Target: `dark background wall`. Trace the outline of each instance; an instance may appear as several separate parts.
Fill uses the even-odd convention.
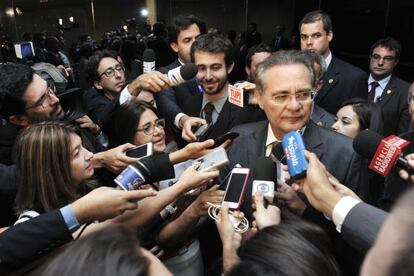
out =
[[[208,28],[213,27],[221,30],[225,33],[232,29],[239,31],[244,30],[248,22],[256,22],[265,42],[269,42],[272,38],[275,26],[280,23],[284,23],[287,27],[286,36],[297,35],[297,25],[303,15],[308,11],[320,8],[326,11],[331,15],[334,26],[334,39],[331,48],[335,54],[367,70],[370,44],[384,36],[391,36],[399,40],[404,45],[398,73],[403,78],[409,81],[414,81],[414,45],[414,0],[350,0],[346,1],[330,0],[216,0],[157,0],[157,10],[158,20],[168,24],[172,17],[181,14],[193,13],[206,21]],[[64,24],[68,23],[69,16],[74,16],[80,27],[65,32],[67,42],[75,41],[80,34],[89,33],[99,40],[104,32],[120,27],[125,19],[135,17],[139,23],[146,20],[140,16],[140,10],[145,7],[145,0],[94,0],[96,29],[94,33],[92,21],[90,0],[50,0],[46,3],[40,3],[40,0],[14,0],[14,5],[22,10],[23,14],[12,19],[5,16],[5,9],[12,6],[12,0],[0,0],[0,25],[3,24],[4,31],[9,34],[12,39],[21,39],[21,35],[25,32],[36,32],[44,30],[56,31],[55,21],[59,18],[64,18]]]

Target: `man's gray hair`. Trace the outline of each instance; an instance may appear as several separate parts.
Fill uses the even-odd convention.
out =
[[[291,50],[285,51],[281,50],[274,53],[263,61],[257,68],[254,74],[254,77],[259,93],[263,93],[264,89],[263,74],[269,69],[276,66],[286,65],[301,64],[305,66],[309,72],[311,77],[311,82],[312,88],[315,88],[317,81],[314,72],[312,63],[307,55],[303,54],[303,52],[296,50]]]

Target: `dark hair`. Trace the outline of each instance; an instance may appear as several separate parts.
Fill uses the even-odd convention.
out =
[[[44,267],[41,275],[57,275],[61,276],[78,275],[98,275],[103,276],[124,275],[143,276],[148,274],[149,260],[142,255],[138,250],[138,241],[132,232],[121,226],[110,226],[106,228],[80,240],[74,242]]]
[[[358,98],[351,98],[346,100],[341,104],[340,108],[347,106],[351,106],[353,111],[356,113],[360,127],[360,130],[369,129],[383,135],[383,127],[382,118],[381,112],[379,108],[376,104],[371,102],[366,99]]]
[[[328,33],[332,31],[332,22],[330,16],[326,13],[321,10],[316,10],[308,13],[303,17],[299,24],[299,29],[304,24],[308,24],[316,22],[320,20],[322,21],[323,25],[323,29],[324,29],[326,33]]]
[[[166,29],[164,24],[160,22],[158,22],[153,25],[153,32],[155,36],[160,37],[164,37],[166,33]]]
[[[127,71],[130,71],[132,62],[138,58],[137,45],[137,44],[134,40],[130,39],[125,39],[124,41],[123,39],[120,49],[120,55]]]
[[[191,47],[191,61],[194,62],[194,55],[195,51],[199,51],[211,53],[224,53],[225,62],[226,66],[230,66],[233,62],[233,47],[231,41],[224,36],[220,34],[212,33],[208,33],[199,36],[194,42]]]
[[[187,29],[192,25],[195,24],[197,25],[199,29],[201,34],[207,33],[206,32],[206,27],[205,23],[198,18],[193,15],[184,15],[174,18],[172,25],[168,26],[168,42],[171,43],[176,42],[180,32]]]
[[[372,54],[375,48],[378,47],[382,47],[387,49],[391,51],[395,51],[395,56],[396,60],[398,60],[400,56],[401,50],[401,45],[399,41],[394,39],[390,37],[385,37],[387,38],[383,38],[377,41],[371,46],[370,53]]]
[[[151,105],[146,102],[142,101],[131,101],[122,105],[115,111],[110,114],[106,119],[103,125],[103,131],[107,134],[109,142],[109,148],[115,147],[122,144],[127,143],[132,143],[135,135],[137,126],[140,120],[143,113],[147,110],[152,110],[156,115],[158,111]]]
[[[236,265],[232,271],[236,271],[243,272],[236,267],[240,266],[247,267],[244,263],[245,262],[258,264],[256,270],[264,272],[268,275],[334,275],[340,275],[339,270],[331,251],[331,244],[329,239],[325,232],[319,227],[311,223],[296,219],[287,219],[282,224],[265,228],[260,231],[242,246],[238,249],[238,255],[241,260],[240,264]],[[247,271],[237,275],[254,275]]]
[[[100,63],[103,58],[112,58],[116,60],[117,60],[117,55],[115,52],[108,50],[101,50],[103,51],[98,51],[88,59],[86,70],[88,80],[93,84],[94,81],[99,81],[99,77],[98,68]]]
[[[272,53],[273,52],[272,48],[268,45],[264,43],[261,43],[250,48],[246,56],[246,65],[249,69],[250,67],[252,58],[254,54],[264,52]]]
[[[316,87],[317,81],[314,73],[313,66],[310,61],[309,58],[300,51],[296,50],[281,50],[274,53],[263,61],[259,65],[254,73],[254,79],[256,83],[259,93],[263,93],[264,86],[263,81],[263,76],[266,71],[271,68],[275,66],[285,65],[300,64],[304,65],[310,73],[311,79],[311,83],[312,87]]]
[[[0,114],[8,119],[11,115],[25,114],[25,108],[26,104],[22,98],[27,88],[33,80],[34,72],[32,68],[26,65],[20,64],[10,63],[0,65]]]

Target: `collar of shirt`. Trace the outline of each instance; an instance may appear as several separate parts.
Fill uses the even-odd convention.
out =
[[[266,142],[265,147],[266,145],[265,156],[267,156],[267,158],[270,154],[272,150],[273,144],[277,142],[281,142],[275,136],[271,127],[270,123],[268,123],[268,128]]]
[[[325,61],[327,68],[328,68],[332,60],[332,54],[329,50],[329,53],[327,57],[326,56]]]
[[[179,62],[181,66],[185,64],[185,63],[180,60],[180,58],[178,58],[178,62]]]
[[[211,102],[211,104],[213,104],[215,112],[220,113],[228,97],[228,93],[225,93],[222,98],[214,102]],[[202,104],[201,109],[202,112],[205,106],[209,101],[206,97],[206,94],[203,94]]]
[[[373,78],[372,75],[373,74],[370,74],[368,80],[368,92],[370,89],[370,84],[375,81],[377,81],[379,85],[379,86],[382,90],[385,89],[385,88],[390,80],[392,75],[387,76],[387,77],[382,79],[378,81]]]

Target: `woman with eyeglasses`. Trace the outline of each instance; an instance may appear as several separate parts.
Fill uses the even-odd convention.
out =
[[[81,197],[96,186],[90,185],[90,180],[94,173],[94,165],[92,161],[93,154],[84,148],[79,130],[74,126],[59,122],[50,121],[38,124],[33,124],[23,130],[19,135],[16,142],[16,170],[18,190],[15,202],[15,210],[19,216],[18,224],[41,214],[61,208]],[[73,236],[77,237],[85,229],[83,236],[87,233],[91,233],[112,224],[120,224],[134,231],[144,228],[169,204],[188,191],[206,183],[211,179],[218,176],[218,171],[213,172],[198,172],[192,166],[185,171],[174,185],[158,192],[152,191],[142,191],[142,198],[137,209],[137,202],[133,201],[130,203],[133,210],[126,212],[111,220],[82,226]],[[170,162],[174,163],[178,156],[169,155]],[[80,227],[71,221],[71,226]],[[118,209],[118,205],[113,208]]]
[[[148,103],[143,101],[131,101],[122,105],[115,111],[108,116],[103,128],[109,139],[109,147],[111,148],[126,143],[131,143],[136,145],[140,145],[152,142],[154,152],[162,152],[166,150],[165,137],[165,133],[164,129],[166,120],[158,118],[156,109]]]

